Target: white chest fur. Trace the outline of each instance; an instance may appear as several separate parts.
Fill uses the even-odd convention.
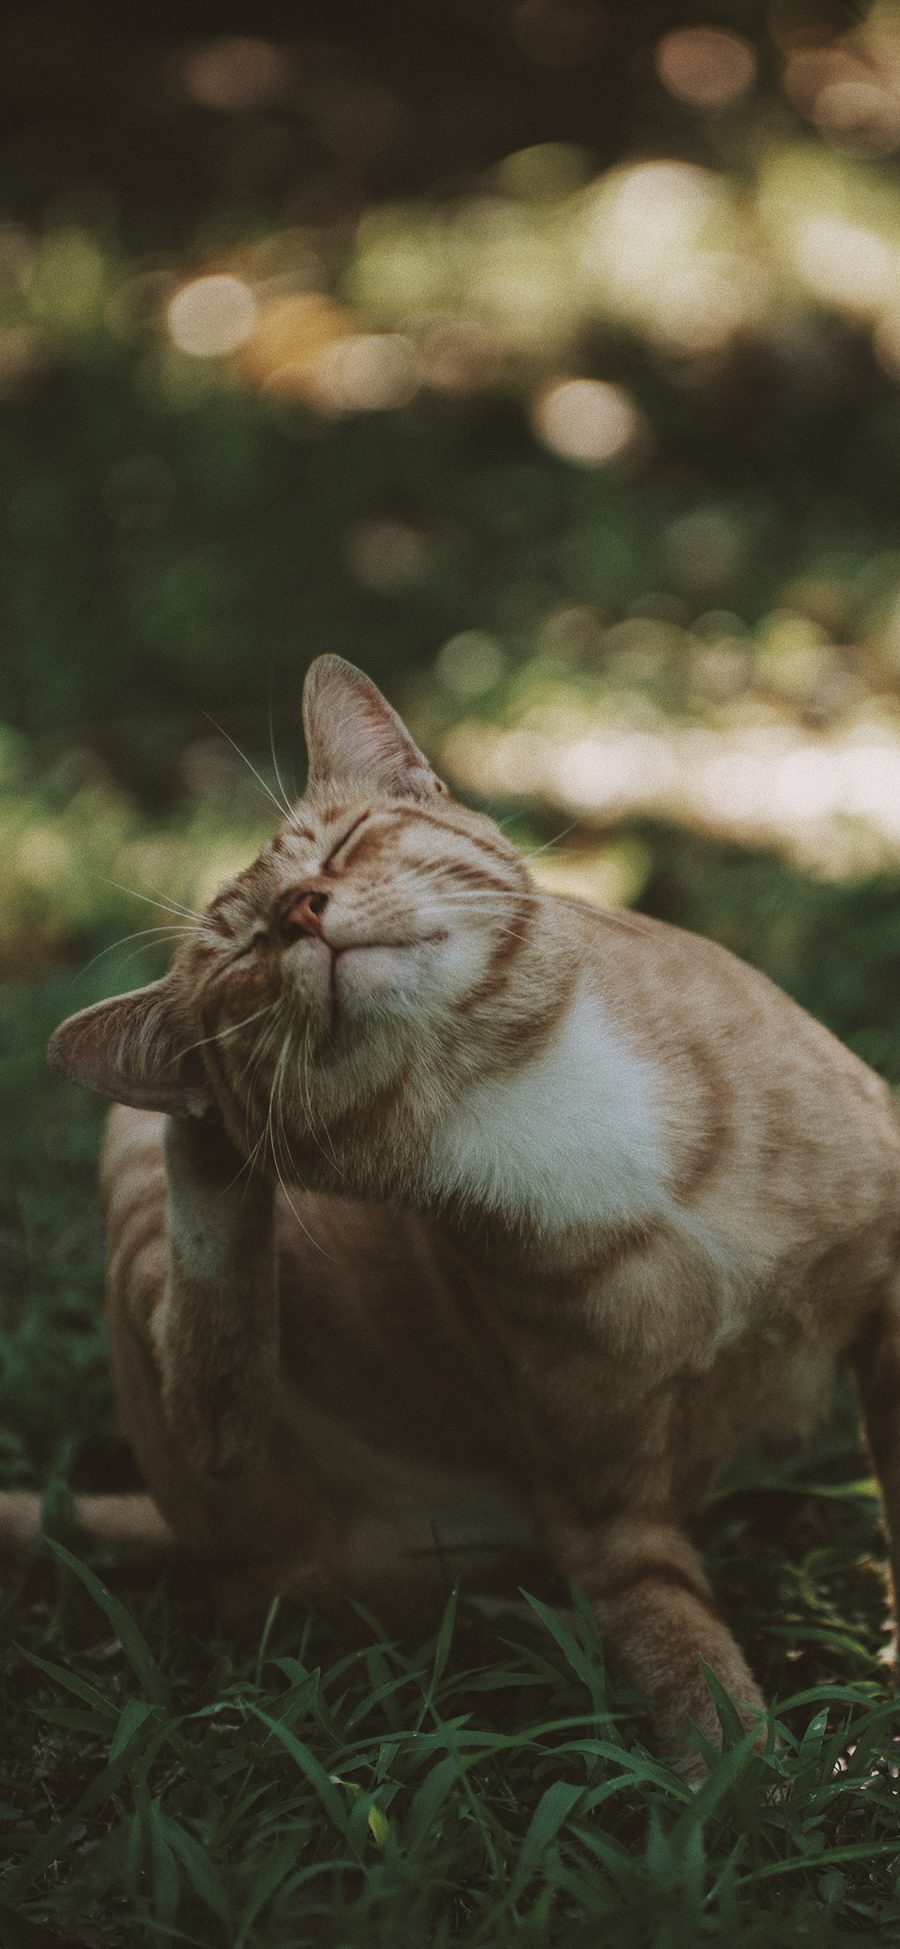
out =
[[[508,1076],[488,1081],[468,1092],[436,1138],[429,1158],[432,1186],[513,1215],[526,1210],[548,1233],[581,1226],[612,1227],[650,1216],[665,1206],[664,1116],[660,1078],[652,1063],[631,1046],[595,994],[579,990],[555,1038],[539,1055]]]

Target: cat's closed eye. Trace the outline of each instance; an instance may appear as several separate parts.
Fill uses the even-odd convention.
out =
[[[333,866],[338,855],[346,844],[371,816],[371,811],[367,809],[354,819],[349,827],[333,845],[322,865],[322,872],[328,871]]]
[[[250,937],[237,948],[231,958],[233,962],[244,958],[251,953],[267,938],[268,930],[263,924],[254,929]]]

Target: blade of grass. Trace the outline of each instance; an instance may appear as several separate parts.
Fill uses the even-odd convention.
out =
[[[79,1580],[105,1615],[121,1645],[146,1696],[153,1703],[164,1707],[168,1702],[167,1690],[158,1666],[136,1623],[124,1605],[106,1587],[90,1568],[61,1544],[48,1538],[48,1546],[69,1571]]]

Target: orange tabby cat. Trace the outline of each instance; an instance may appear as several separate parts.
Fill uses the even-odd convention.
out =
[[[827,1402],[837,1355],[855,1371],[900,1565],[900,1126],[885,1084],[764,978],[709,942],[660,924],[539,892],[521,857],[488,819],[452,801],[390,707],[360,671],[326,656],[308,672],[304,704],[310,771],[307,794],[254,864],[216,897],[161,982],[82,1012],[55,1033],[49,1058],[70,1077],[115,1100],[101,1169],[109,1233],[109,1331],[122,1416],[153,1497],[176,1536],[246,1599],[292,1588],[390,1605],[445,1583],[448,1563],[482,1589],[524,1577],[540,1551],[585,1589],[618,1664],[653,1703],[661,1745],[696,1773],[691,1724],[714,1742],[718,1723],[700,1663],[705,1659],[750,1719],[761,1698],[682,1527],[724,1464],[751,1434],[804,1431]]]

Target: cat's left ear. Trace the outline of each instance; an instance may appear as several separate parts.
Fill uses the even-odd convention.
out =
[[[309,782],[313,785],[332,780],[370,778],[386,792],[423,799],[447,792],[397,714],[365,673],[336,655],[322,655],[310,666],[303,691],[303,714],[309,764]]]
[[[213,1105],[212,1093],[190,1029],[183,1018],[169,977],[84,1009],[61,1024],[48,1042],[47,1061],[71,1080],[103,1097],[139,1108],[168,1112],[176,1116],[203,1116]]]

